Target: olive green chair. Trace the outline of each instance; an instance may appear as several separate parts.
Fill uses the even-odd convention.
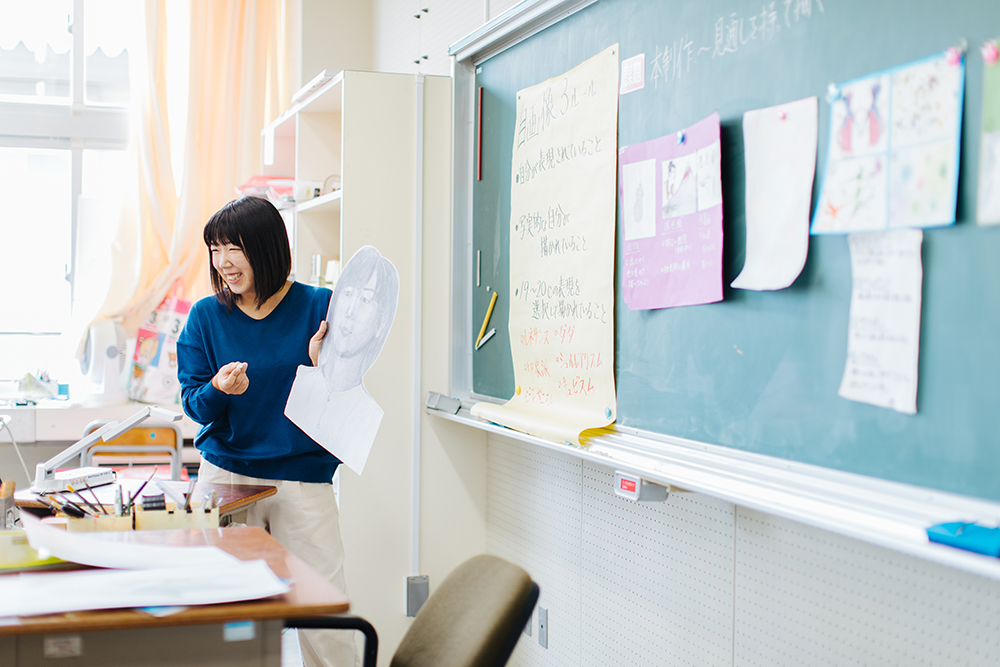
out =
[[[531,614],[539,595],[539,588],[523,569],[498,557],[484,554],[467,560],[446,577],[420,610],[403,638],[390,663],[390,667],[500,667],[506,664]]]
[[[467,560],[444,579],[419,611],[391,660],[390,667],[501,667],[506,664],[538,600],[539,588],[523,569],[495,556],[480,555]],[[346,614],[333,616],[286,620],[285,627],[359,630],[365,635],[364,667],[376,667],[378,641],[374,628],[361,617]]]

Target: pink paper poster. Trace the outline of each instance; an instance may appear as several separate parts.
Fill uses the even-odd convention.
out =
[[[718,112],[680,132],[619,149],[619,188],[624,249],[621,279],[624,302],[632,311],[711,303],[722,300],[722,214],[720,124]]]

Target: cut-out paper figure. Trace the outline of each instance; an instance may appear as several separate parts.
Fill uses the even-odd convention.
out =
[[[334,289],[327,315],[327,329],[319,353],[319,365],[314,368],[300,365],[283,413],[304,432],[358,474],[362,473],[384,413],[364,386],[363,379],[381,352],[395,317],[398,299],[399,279],[395,267],[372,246],[365,246],[358,250],[344,268]]]

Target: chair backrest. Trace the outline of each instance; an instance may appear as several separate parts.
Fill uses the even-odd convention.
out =
[[[150,457],[149,463],[153,463],[152,456],[161,459],[168,458],[171,466],[171,479],[181,480],[183,436],[178,424],[167,422],[148,421],[131,429],[120,436],[108,442],[97,442],[81,454],[81,465],[86,466],[101,464],[111,465],[119,463],[146,463],[142,458]],[[88,435],[108,422],[99,420],[87,425],[84,430],[84,436]]]
[[[523,569],[500,558],[484,554],[468,559],[443,580],[418,613],[393,656],[390,667],[500,667],[506,664],[537,602],[540,589]]]

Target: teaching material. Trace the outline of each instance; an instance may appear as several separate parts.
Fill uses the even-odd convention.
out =
[[[916,407],[922,280],[921,247],[923,236],[922,230],[898,230],[890,232],[849,235],[848,240],[851,256],[852,283],[847,358],[839,395],[845,398],[895,410],[907,414],[916,414]]]
[[[517,92],[511,173],[509,337],[516,383],[521,389],[504,406],[481,402],[471,408],[474,416],[558,442],[579,443],[579,433],[585,429],[604,426],[615,421],[614,348],[614,265],[616,142],[618,95],[618,45],[613,45],[568,72]]]
[[[477,347],[483,338],[498,297],[497,292],[494,291],[478,336],[476,342]]]
[[[904,227],[930,227],[954,224],[956,212],[959,146],[964,86],[964,58],[954,61],[943,53],[923,60],[842,84],[837,88],[830,106],[830,126],[826,170],[819,200],[812,223],[812,234],[861,232]]]
[[[744,155],[746,179],[746,251],[743,269],[731,285],[735,288],[757,290],[773,290],[786,288],[795,281],[805,264],[809,239],[809,218],[817,149],[818,101],[815,96],[798,101],[746,112],[743,117]]]
[[[491,329],[486,335],[482,337],[476,345],[476,349],[478,349],[496,333],[496,329]]]
[[[364,377],[380,354],[395,318],[398,301],[399,276],[395,266],[372,246],[362,246],[351,258],[344,267],[329,304],[327,316],[328,332],[321,343],[317,366],[299,366],[283,414],[308,436],[359,475],[363,472],[384,413],[364,385]]]
[[[722,210],[720,124],[718,112],[679,132],[619,149],[620,189],[623,247],[621,287],[626,304],[632,311],[710,303],[722,300]]]
[[[930,541],[994,557],[1000,557],[1000,527],[985,527],[974,523],[958,522],[936,524],[925,530]]]
[[[0,577],[0,616],[28,616],[86,610],[153,606],[214,604],[257,599],[281,594],[289,591],[289,586],[276,577],[264,560],[244,561],[232,558],[230,563],[205,563],[145,570],[94,570],[21,574],[17,576]],[[206,547],[176,547],[172,551],[201,550]]]
[[[991,225],[1000,224],[1000,66],[997,62],[997,45],[991,42],[984,47],[983,96],[977,211],[976,218],[979,225]]]
[[[153,546],[129,543],[122,540],[111,548],[108,542],[114,542],[113,537],[101,540],[48,526],[26,511],[21,517],[30,545],[43,557],[54,556],[64,560],[94,567],[125,569],[142,569],[183,567],[214,566],[224,567],[235,563],[237,559],[214,547],[183,547]]]

